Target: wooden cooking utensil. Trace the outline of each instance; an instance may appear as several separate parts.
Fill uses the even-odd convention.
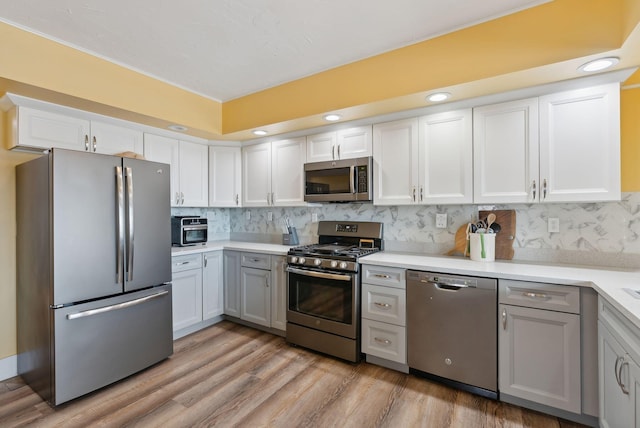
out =
[[[450,250],[447,254],[451,256],[455,255],[466,256],[466,249],[468,244],[467,239],[467,232],[468,224],[464,224],[463,226],[460,226],[455,235],[454,248]]]

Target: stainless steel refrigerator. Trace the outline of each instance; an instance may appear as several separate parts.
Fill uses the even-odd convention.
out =
[[[57,149],[52,149],[48,154],[16,167],[17,243],[17,284],[18,372],[41,397],[53,405],[58,405],[121,379],[163,360],[173,353],[172,330],[171,260],[169,165],[129,158]]]

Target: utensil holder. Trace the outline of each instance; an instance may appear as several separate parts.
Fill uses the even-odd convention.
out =
[[[284,233],[283,236],[283,245],[290,245],[292,246],[299,245],[299,241],[296,228],[294,227],[288,227],[289,233]]]
[[[469,235],[470,239],[470,259],[476,261],[495,261],[495,242],[496,234],[492,233],[472,233]],[[484,251],[482,250],[484,245]]]

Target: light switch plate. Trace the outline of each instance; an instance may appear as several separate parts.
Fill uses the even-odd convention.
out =
[[[443,229],[447,228],[447,214],[445,213],[437,213],[436,216],[436,228],[440,228]]]
[[[246,211],[245,214],[245,218],[246,220],[250,220],[251,219],[251,215],[250,211]]]
[[[548,232],[551,233],[558,233],[560,230],[560,225],[559,218],[550,218],[552,217],[548,218]]]
[[[311,216],[311,221],[314,223],[318,222],[318,214],[316,213],[312,213]]]
[[[273,221],[273,212],[269,211],[267,214],[267,221]]]

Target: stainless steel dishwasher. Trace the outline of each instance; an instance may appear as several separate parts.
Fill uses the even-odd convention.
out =
[[[407,341],[408,363],[411,373],[430,378],[489,398],[498,399],[497,380],[497,279],[415,271],[407,271]]]

